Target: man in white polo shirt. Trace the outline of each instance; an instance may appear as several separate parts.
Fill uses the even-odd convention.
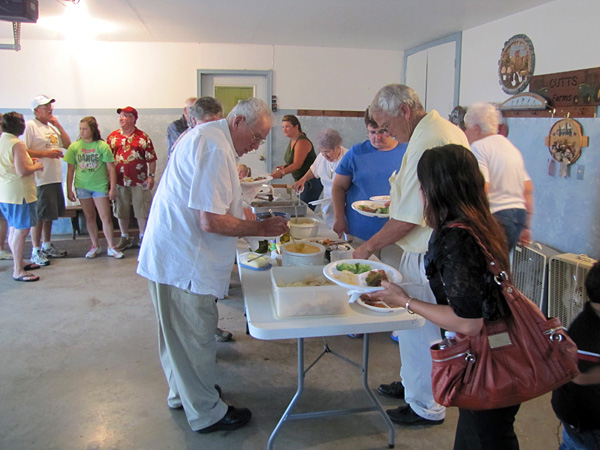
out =
[[[52,222],[64,214],[65,204],[62,182],[61,158],[63,157],[63,149],[68,148],[71,143],[69,136],[53,113],[53,104],[55,100],[43,95],[38,95],[31,101],[31,108],[36,118],[27,122],[25,134],[25,144],[31,157],[38,158],[44,166],[44,170],[36,172],[35,177],[37,189],[38,202],[37,200],[38,225],[31,228],[32,244],[32,253],[31,262],[41,265],[49,265],[47,257],[58,258],[66,256],[66,251],[57,249],[51,241]]]
[[[251,419],[251,410],[226,405],[220,398],[220,389],[216,384],[216,343],[214,338],[218,321],[217,299],[227,294],[238,236],[277,236],[288,230],[286,222],[281,216],[261,221],[243,219],[242,193],[237,171],[238,158],[259,147],[271,130],[272,116],[269,106],[259,99],[251,98],[237,104],[225,119],[199,125],[187,132],[176,146],[155,194],[139,256],[138,274],[147,278],[159,325],[159,350],[162,366],[170,388],[167,403],[171,409],[183,408],[191,429],[203,433],[224,430],[236,430]]]

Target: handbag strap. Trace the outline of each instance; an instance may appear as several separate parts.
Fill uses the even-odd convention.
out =
[[[500,268],[497,263],[495,258],[491,254],[478,236],[471,227],[463,223],[457,222],[447,225],[450,228],[458,228],[463,229],[469,232],[481,249],[484,256],[488,262],[488,264],[490,271],[494,276],[496,282],[500,285],[510,284],[509,279],[508,273]]]

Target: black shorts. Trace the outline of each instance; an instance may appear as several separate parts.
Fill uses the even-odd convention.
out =
[[[49,184],[43,185],[37,187],[37,192],[38,198],[37,203],[38,221],[50,221],[57,220],[59,216],[63,216],[65,211],[65,201],[62,187],[62,183],[53,183]]]

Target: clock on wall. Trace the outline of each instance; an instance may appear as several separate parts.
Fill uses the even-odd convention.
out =
[[[512,37],[505,43],[500,56],[498,71],[500,85],[505,93],[512,95],[522,92],[527,86],[534,71],[535,61],[534,47],[530,39],[525,34],[520,34]]]

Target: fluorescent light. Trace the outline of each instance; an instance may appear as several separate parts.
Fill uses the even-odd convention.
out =
[[[95,18],[90,15],[84,3],[73,4],[72,2],[65,5],[65,12],[62,16],[46,17],[39,17],[37,24],[45,28],[63,34],[67,40],[81,41],[83,40],[87,41],[92,40],[99,34],[103,34],[115,31],[118,27],[115,23]]]

